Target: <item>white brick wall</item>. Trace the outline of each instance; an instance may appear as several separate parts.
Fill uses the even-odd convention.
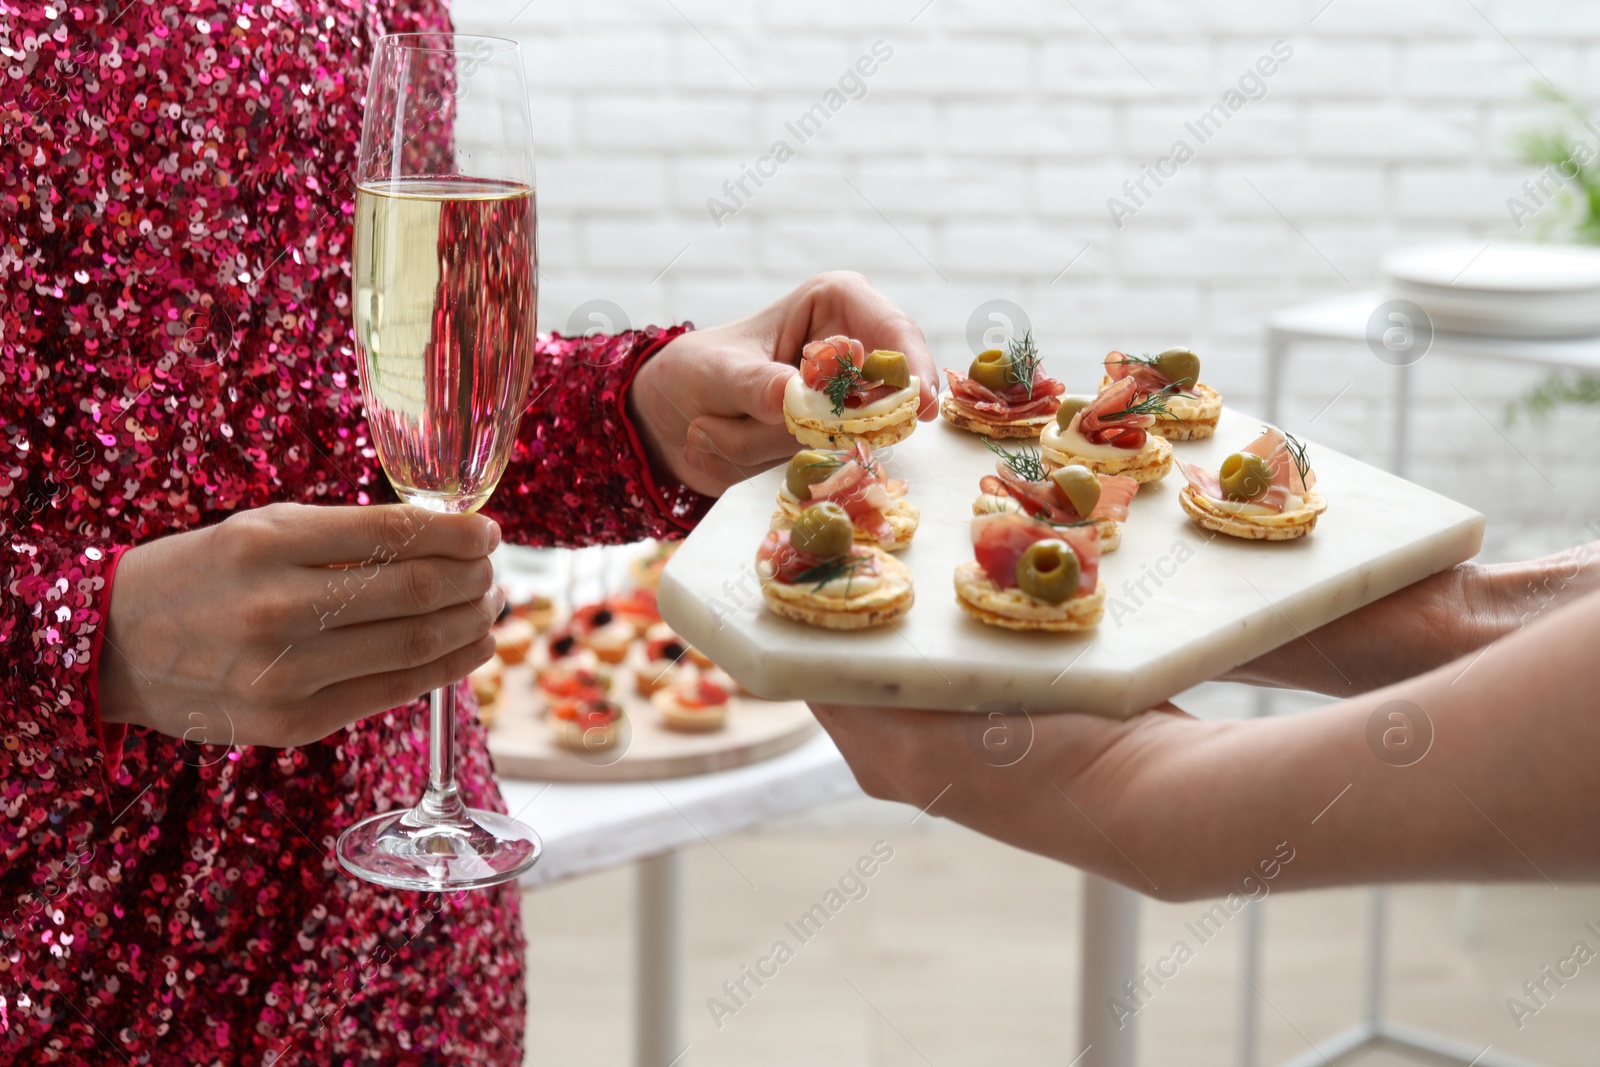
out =
[[[623,305],[634,323],[685,318],[708,324],[751,311],[815,270],[859,268],[921,321],[943,363],[963,365],[966,317],[981,301],[1004,296],[1028,309],[1052,366],[1077,384],[1108,347],[1143,349],[1190,342],[1204,355],[1209,380],[1246,405],[1260,393],[1262,318],[1275,308],[1369,284],[1384,250],[1410,241],[1512,233],[1504,202],[1533,171],[1516,160],[1510,138],[1543,115],[1529,89],[1541,77],[1592,101],[1600,95],[1600,1],[1578,0],[931,0],[531,0],[462,0],[455,8],[458,28],[515,37],[524,44],[540,145],[543,326],[561,329],[574,306],[600,296]],[[1457,386],[1498,417],[1504,398],[1533,379],[1438,361],[1424,363],[1421,479],[1499,513],[1553,523],[1552,542],[1594,515],[1596,475],[1563,460],[1551,428],[1506,431],[1563,490],[1556,494],[1461,401]],[[1382,458],[1389,374],[1364,351],[1330,350],[1297,377],[1288,419],[1311,420],[1346,380],[1358,383],[1313,426],[1314,435],[1340,448]],[[1119,230],[1104,203],[1186,131],[1279,38],[1293,46],[1293,57]],[[893,47],[893,58],[720,229],[705,204],[769,149],[878,39]]]

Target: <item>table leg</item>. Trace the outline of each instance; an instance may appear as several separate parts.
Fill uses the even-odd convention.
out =
[[[1285,368],[1291,342],[1288,336],[1277,330],[1268,328],[1267,339],[1264,409],[1266,421],[1274,425],[1279,424],[1281,413],[1281,401]]]
[[[1398,367],[1398,375],[1392,443],[1391,473],[1404,479],[1408,466],[1411,410],[1413,379],[1413,365],[1407,364]]]
[[[676,850],[640,860],[637,866],[635,950],[635,1067],[682,1067],[679,1060],[685,1050],[681,1039],[682,907],[682,854]]]
[[[1135,1015],[1111,1011],[1109,1001],[1129,1002],[1124,983],[1137,979],[1137,953],[1140,898],[1138,893],[1095,875],[1086,874],[1082,915],[1082,953],[1079,1007],[1079,1059],[1072,1061],[1075,1067],[1132,1067],[1135,1062]]]

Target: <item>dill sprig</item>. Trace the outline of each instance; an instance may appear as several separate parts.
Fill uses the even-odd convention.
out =
[[[850,581],[859,567],[871,557],[859,556],[852,553],[822,561],[796,575],[792,584],[812,584],[814,591],[819,590],[828,583],[842,577],[847,578],[845,594],[850,595]]]
[[[1310,472],[1310,465],[1308,457],[1308,446],[1284,430],[1285,444],[1303,483]]]
[[[1177,394],[1173,392],[1174,387],[1170,386],[1159,391],[1148,394],[1142,399],[1122,410],[1097,416],[1101,420],[1110,421],[1130,416],[1153,415],[1159,418],[1175,418],[1168,410],[1166,404],[1169,397]]]
[[[1154,368],[1158,368],[1159,364],[1159,357],[1153,356],[1146,352],[1141,356],[1133,356],[1123,353],[1123,358],[1112,362],[1123,365],[1132,364],[1140,364]]]
[[[857,384],[863,380],[859,370],[847,355],[836,355],[837,369],[834,375],[825,384],[824,391],[831,401],[833,415],[838,416],[844,413],[847,399]]]
[[[1040,368],[1041,358],[1029,330],[1020,341],[1013,339],[1009,342],[1009,358],[1006,376],[1008,383],[1025,385],[1029,400],[1033,399],[1034,386]]]
[[[1048,475],[1038,450],[1030,446],[1023,446],[1019,451],[1011,451],[1000,445],[993,438],[983,437],[983,444],[1003,461],[1008,468],[1024,481],[1033,482],[1043,481]]]

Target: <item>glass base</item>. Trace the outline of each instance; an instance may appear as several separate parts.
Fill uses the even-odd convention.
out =
[[[370,817],[348,828],[338,839],[337,852],[341,865],[354,876],[386,887],[425,891],[453,891],[487,887],[515,879],[535,863],[542,851],[542,843],[531,829],[508,816],[484,810],[460,808],[458,817],[441,822],[422,819],[417,808]]]

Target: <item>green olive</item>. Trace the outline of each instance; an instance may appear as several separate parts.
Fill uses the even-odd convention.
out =
[[[1087,518],[1098,503],[1101,493],[1101,485],[1097,476],[1083,465],[1069,465],[1053,471],[1051,477],[1081,518]]]
[[[1272,467],[1261,457],[1251,453],[1235,453],[1225,459],[1220,470],[1222,487],[1225,496],[1232,500],[1245,501],[1255,500],[1265,495],[1271,487],[1273,478]]]
[[[1161,352],[1157,359],[1157,369],[1172,382],[1191,389],[1199,380],[1200,365],[1198,356],[1189,349],[1176,347]]]
[[[1069,429],[1072,420],[1082,408],[1090,402],[1089,398],[1065,396],[1056,414],[1056,421],[1060,429],[1064,431]]]
[[[996,392],[1004,391],[1011,383],[1012,361],[1006,353],[999,349],[988,349],[979,354],[969,368],[969,377],[980,384]]]
[[[909,365],[905,354],[888,350],[876,350],[868,354],[860,370],[861,377],[866,380],[905,389],[910,383]]]
[[[854,529],[850,517],[839,504],[826,502],[805,508],[794,520],[790,536],[790,543],[795,549],[820,557],[830,558],[842,556],[849,552],[854,542]]]
[[[800,501],[810,500],[809,487],[825,480],[839,469],[839,461],[825,452],[807,449],[799,452],[790,460],[786,472],[786,488]]]
[[[1027,595],[1052,604],[1062,603],[1077,592],[1080,579],[1080,565],[1077,555],[1065,541],[1052,539],[1035,542],[1023,553],[1017,565],[1016,576],[1019,589]]]

